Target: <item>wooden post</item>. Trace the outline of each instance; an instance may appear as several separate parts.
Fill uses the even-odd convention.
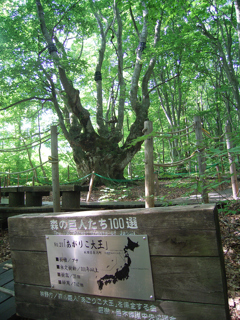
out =
[[[51,126],[51,153],[52,161],[51,159],[52,165],[52,183],[53,203],[53,211],[56,212],[60,212],[60,194],[59,179],[59,175],[58,156],[58,149],[57,130],[57,126]]]
[[[217,164],[216,167],[217,174],[219,185],[219,189],[222,190],[221,180],[221,176],[219,166],[219,164]]]
[[[8,170],[9,172],[7,179],[7,186],[10,186],[10,173],[11,169]]]
[[[155,191],[156,196],[159,196],[159,185],[158,176],[158,172],[157,170],[154,174],[155,180],[155,190],[156,192]]]
[[[70,169],[68,164],[68,168],[67,166],[68,169],[67,174],[67,179],[69,182],[70,178]]]
[[[232,148],[231,135],[231,128],[229,123],[227,120],[225,129],[226,131],[226,142],[228,153],[228,158],[230,167],[230,171],[232,188],[233,198],[236,199],[237,199],[238,195],[238,183],[237,178],[236,167],[234,162],[234,158],[230,151],[228,151]]]
[[[128,165],[128,176],[132,181],[132,164],[131,161]]]
[[[33,173],[32,182],[32,186],[36,185],[35,184],[35,178]]]
[[[223,157],[222,156],[220,157],[221,161],[221,166],[222,174],[226,173],[225,172],[225,170],[223,162]]]
[[[162,139],[163,147],[162,155],[163,155],[162,159],[162,163],[166,162],[165,161],[165,153],[164,149],[165,151],[164,146],[164,139]]]
[[[145,207],[147,208],[154,207],[154,176],[153,155],[153,139],[154,138],[150,137],[145,140]],[[144,129],[143,131],[145,135],[147,135],[151,133],[153,129],[152,122],[150,121],[145,121],[144,124]]]
[[[194,116],[194,121],[196,138],[196,142],[198,149],[198,156],[199,176],[200,186],[202,190],[201,191],[202,198],[204,203],[209,203],[208,194],[206,188],[206,184],[204,176],[206,164],[205,163],[205,157],[204,155],[203,144],[202,129],[200,116]]]
[[[89,202],[93,186],[93,183],[95,178],[95,174],[93,173],[95,173],[93,170],[91,177],[89,186],[89,190],[87,195],[86,202]]]

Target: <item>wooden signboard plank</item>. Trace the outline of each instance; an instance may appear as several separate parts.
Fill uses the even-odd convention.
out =
[[[101,319],[108,320],[112,320],[129,318],[136,319],[160,319],[171,320],[175,319],[180,320],[226,320],[224,307],[212,304],[200,304],[184,302],[158,300],[151,302],[145,302],[138,300],[134,300],[128,301],[124,299],[106,298],[67,293],[63,291],[52,290],[45,287],[39,287],[27,285],[16,284],[15,289],[19,314],[24,313],[26,317],[33,318],[37,314],[41,314],[43,319],[57,320],[60,313],[62,319],[69,319],[69,314],[71,314],[71,319],[78,320],[81,313],[81,320],[97,320]],[[58,313],[55,312],[59,309]]]
[[[218,256],[218,249],[216,239],[216,234],[215,230],[198,230],[197,234],[195,230],[191,230],[187,232],[181,229],[161,230],[152,229],[151,233],[151,237],[149,238],[150,250],[150,254],[155,255],[162,254],[160,255],[183,256]],[[17,235],[11,238],[11,247],[15,248],[15,250],[31,250],[46,251],[45,236],[32,236],[27,234],[24,236]],[[52,234],[49,231],[48,234]]]
[[[118,319],[127,317],[135,319],[170,320],[216,320],[229,320],[226,289],[226,283],[220,235],[216,209],[214,205],[181,206],[179,207],[97,211],[51,214],[38,214],[22,215],[9,218],[9,229],[16,294],[17,310],[20,315],[25,317],[34,318],[34,312],[41,315],[42,319],[64,319],[66,313],[69,320],[78,319],[81,313],[81,319]],[[155,301],[142,301],[90,295],[55,290],[51,287],[45,235],[83,235],[87,236],[92,235],[120,235],[131,237],[131,235],[147,235],[150,255]],[[143,306],[141,310],[119,307],[124,305]],[[104,300],[108,305],[102,306]],[[143,309],[144,304],[149,311]]]
[[[177,224],[180,228],[189,228],[204,229],[215,229],[214,211],[216,210],[215,205],[209,204],[211,205],[192,205],[186,206],[153,208],[149,209],[146,208],[136,209],[104,210],[88,211],[87,216],[91,217],[92,216],[115,215],[115,214],[128,216],[127,215],[136,214],[134,215],[142,214],[147,215],[148,218],[151,219],[151,224],[153,228],[156,222],[159,226],[159,219],[158,215],[160,215],[161,221],[161,228],[167,228],[169,229],[173,226]],[[81,218],[86,217],[86,212],[63,213],[54,215],[50,212],[47,216],[45,213],[41,214],[34,214],[22,215],[21,218],[22,219],[26,218],[27,222],[33,219],[36,221],[49,218],[71,218],[71,214],[75,218]],[[24,234],[24,230],[14,230],[20,234]],[[139,221],[139,226],[144,225],[145,221]]]
[[[18,282],[21,283],[48,286],[50,287],[50,282],[47,256],[46,252],[18,251],[12,251],[12,262],[14,266],[14,280],[16,284]]]
[[[164,309],[165,314],[173,314],[176,319],[179,320],[222,320],[226,319],[226,314],[223,306],[204,304],[195,304],[182,302],[166,301],[161,301],[160,303],[160,307],[163,311]],[[229,319],[230,320],[231,319],[227,317],[227,319]],[[170,320],[170,316],[169,319]]]
[[[81,320],[108,320],[131,319],[177,320],[226,320],[224,308],[217,306],[217,308],[213,305],[192,305],[188,303],[170,302],[166,304],[167,308],[163,309],[164,313],[161,311],[157,311],[157,317],[155,313],[149,313],[132,310],[124,310],[118,309],[112,313],[112,309],[107,307],[103,308],[101,312],[105,314],[101,314],[98,310],[94,312],[88,305],[85,310],[80,304],[74,303],[69,309],[69,303],[64,303],[53,305],[44,305],[22,302],[18,304],[18,313],[24,313],[26,317],[32,319],[37,315],[41,315],[41,319],[58,320],[69,319],[69,314],[71,314],[71,320],[79,320],[81,314]],[[56,313],[56,307],[60,311]],[[159,302],[160,307],[162,308],[161,302]],[[173,311],[174,316],[171,315]]]
[[[224,298],[222,292],[221,270],[219,260],[218,258],[206,257],[196,257],[192,258],[188,257],[152,257],[152,269],[154,282],[159,284],[155,290],[155,292],[157,299],[173,300],[204,303],[219,304],[224,304]]]
[[[151,258],[153,278],[153,282],[158,284],[155,288],[155,295],[156,299],[163,299],[184,301],[201,303],[224,304],[224,298],[222,294],[222,286],[220,265],[217,258],[199,257],[190,258],[176,257],[159,257],[155,256]],[[43,285],[47,287],[51,287],[48,269],[48,264],[47,255],[42,252],[26,252],[13,252],[12,262],[15,266],[14,271],[14,276],[15,282],[36,285]]]
[[[17,250],[33,250],[46,251],[44,237],[47,234],[97,234],[103,231],[107,231],[117,234],[125,233],[134,231],[137,234],[151,234],[149,240],[151,244],[150,249],[155,251],[150,254],[164,254],[163,251],[168,255],[180,255],[179,249],[182,255],[191,255],[195,256],[208,255],[213,255],[218,256],[218,250],[215,233],[216,231],[215,226],[214,215],[211,214],[214,207],[212,205],[199,212],[194,211],[198,206],[191,206],[187,215],[182,211],[183,207],[166,210],[166,208],[152,208],[152,212],[147,209],[138,209],[136,214],[136,209],[123,210],[95,211],[88,211],[87,217],[85,212],[55,215],[51,214],[36,214],[20,215],[12,220],[10,220],[11,234],[11,247]],[[133,215],[137,217],[138,225],[138,229],[131,229],[125,224],[125,228],[114,228],[114,226],[109,226],[106,230],[99,227],[99,216],[110,224],[115,218],[116,211],[119,216],[127,217],[129,215]],[[69,227],[66,222],[76,219],[83,222],[84,226],[77,225],[77,229]],[[51,221],[57,221],[62,224],[56,226],[57,230],[50,228]],[[86,229],[89,226],[90,216],[96,225]],[[98,225],[98,229],[92,229]],[[161,237],[158,236],[160,231]]]

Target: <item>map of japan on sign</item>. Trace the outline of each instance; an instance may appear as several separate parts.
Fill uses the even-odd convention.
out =
[[[147,235],[111,236],[69,235],[48,235],[46,239],[47,250],[50,280],[52,288],[59,290],[119,298],[147,300],[154,300],[154,293]]]

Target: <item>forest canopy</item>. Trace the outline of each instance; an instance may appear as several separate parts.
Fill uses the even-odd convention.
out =
[[[240,31],[240,7],[238,1],[135,1],[102,1],[35,0],[9,1],[3,0],[1,4],[0,33],[0,74],[1,94],[0,109],[1,133],[4,147],[25,147],[34,135],[41,139],[52,123],[58,123],[62,146],[65,140],[65,160],[73,163],[81,177],[94,171],[106,177],[120,179],[124,179],[124,170],[131,161],[137,161],[135,155],[141,150],[144,120],[153,120],[155,131],[175,132],[192,124],[194,115],[200,115],[205,129],[214,137],[219,137],[218,145],[220,149],[226,120],[230,122],[232,131],[238,135],[240,107],[239,83]],[[191,154],[189,140],[179,143],[178,139],[166,139],[155,146],[155,156],[158,162],[164,162],[163,149],[169,151],[169,161],[175,161]],[[33,151],[25,149],[25,156],[31,164]],[[21,166],[21,158],[20,154],[15,166]],[[14,136],[14,143],[5,139]]]

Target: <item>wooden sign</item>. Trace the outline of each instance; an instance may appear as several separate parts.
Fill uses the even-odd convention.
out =
[[[110,319],[187,320],[230,320],[228,309],[226,283],[221,243],[216,208],[212,205],[197,205],[163,208],[135,209],[49,214],[27,214],[9,218],[9,231],[14,273],[17,314],[23,317],[35,319],[84,319],[89,320]],[[123,298],[116,294],[108,296],[55,289],[51,285],[47,252],[46,239],[48,235],[81,236],[122,236],[131,238],[131,236],[147,235],[148,240],[153,283],[154,297],[152,301],[139,299],[139,297]],[[134,272],[129,265],[129,275]]]

